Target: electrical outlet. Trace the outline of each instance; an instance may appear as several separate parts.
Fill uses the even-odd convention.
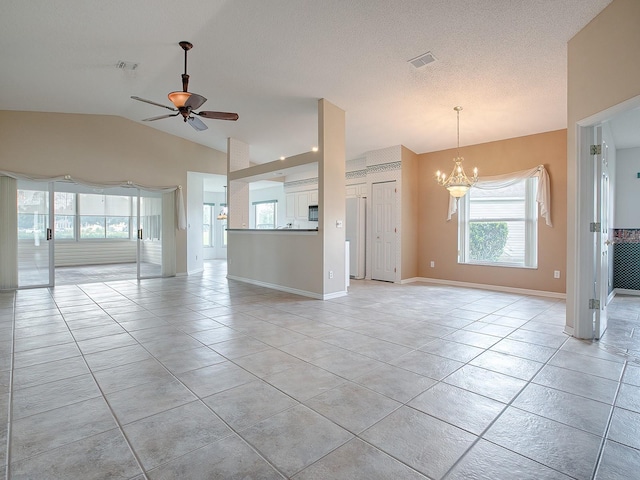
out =
[[[333,279],[334,278],[334,274],[333,271],[329,271],[329,279]]]
[[[555,279],[559,279],[560,277],[560,271],[558,270],[554,270],[554,277]]]
[[[435,262],[433,261],[430,262],[430,267],[433,268],[435,268]]]
[[[336,228],[341,228],[343,227],[343,223],[342,220],[337,220],[336,223]]]

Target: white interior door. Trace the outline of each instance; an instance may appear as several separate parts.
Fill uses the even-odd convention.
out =
[[[395,209],[396,181],[377,183],[372,184],[372,279],[394,282],[396,278],[396,232]]]
[[[602,128],[599,126],[594,129],[594,145],[600,145],[600,153],[594,154],[595,173],[594,177],[595,199],[594,210],[596,223],[600,224],[600,231],[595,234],[595,279],[594,283],[595,297],[599,302],[599,308],[596,308],[594,337],[601,338],[607,327],[607,305],[609,294],[609,252],[611,244],[609,237],[609,200],[610,184],[607,154],[607,145],[602,139]]]
[[[139,190],[137,205],[138,228],[137,247],[137,273],[138,279],[159,277],[162,276],[162,195],[158,193]]]
[[[54,280],[54,257],[53,224],[54,215],[53,206],[53,183],[33,182],[18,180],[17,184],[18,204],[17,212],[18,220],[18,288],[53,286]]]

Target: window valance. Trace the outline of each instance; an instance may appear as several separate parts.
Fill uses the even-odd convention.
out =
[[[494,176],[480,177],[477,183],[471,188],[477,188],[483,190],[489,190],[505,188],[526,179],[534,177],[538,177],[538,182],[536,196],[536,201],[540,206],[540,215],[544,218],[547,225],[552,227],[551,216],[551,208],[550,185],[549,175],[544,165],[539,165],[531,169]],[[457,212],[457,199],[450,195],[447,220],[451,220],[452,215]]]

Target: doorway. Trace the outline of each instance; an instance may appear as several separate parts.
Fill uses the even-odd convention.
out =
[[[27,288],[53,286],[57,284],[71,284],[161,277],[163,273],[163,193],[145,191],[141,189],[120,187],[108,188],[93,188],[73,183],[18,180],[17,185],[18,249],[18,288]]]
[[[605,334],[608,324],[608,305],[615,295],[613,279],[615,264],[614,260],[615,246],[614,229],[627,228],[640,229],[640,225],[636,220],[628,221],[629,215],[622,215],[625,209],[636,218],[638,196],[636,179],[629,180],[633,201],[618,201],[622,191],[617,182],[617,152],[640,148],[640,96],[578,122],[576,175],[578,180],[576,233],[578,231],[575,253],[576,270],[574,279],[575,291],[573,298],[568,298],[573,304],[575,319],[572,334],[578,338],[599,339]],[[640,162],[633,172],[640,171]]]
[[[388,181],[390,182],[372,183],[372,279],[392,282],[396,281],[396,243],[397,231],[395,214],[396,208],[396,181]]]
[[[54,199],[53,194],[53,183],[33,182],[26,180],[18,180],[17,185],[17,240],[18,287],[22,288],[28,288],[54,286],[54,265],[53,218]]]

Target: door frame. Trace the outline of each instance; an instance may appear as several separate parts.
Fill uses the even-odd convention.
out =
[[[607,328],[607,307],[609,296],[609,266],[610,258],[609,253],[611,244],[609,238],[610,181],[608,166],[608,146],[603,137],[603,126],[595,126],[594,131],[594,144],[601,146],[601,152],[594,155],[594,190],[595,200],[594,209],[595,217],[594,221],[600,225],[600,229],[595,235],[595,273],[594,282],[595,288],[594,297],[599,303],[595,309],[594,338],[599,339]]]
[[[162,209],[162,195],[154,191],[138,188],[138,193],[136,205],[137,210],[136,215],[137,220],[136,247],[136,264],[137,280],[139,281],[144,279],[161,278],[163,271],[163,256],[162,252],[164,247],[162,236],[163,235],[162,222],[164,221]],[[159,272],[156,274],[146,274],[142,272],[141,268],[143,261],[143,256],[144,236],[142,218],[142,208],[143,198],[159,198],[160,204],[160,225],[159,230],[160,236],[159,240],[160,248],[160,261]]]
[[[23,290],[37,288],[49,288],[55,286],[55,243],[54,239],[55,229],[55,210],[54,206],[55,192],[55,182],[51,181],[45,182],[36,182],[46,185],[46,191],[48,195],[48,224],[45,230],[45,237],[43,240],[47,242],[48,258],[48,283],[42,283],[26,285],[20,285],[18,272],[18,277],[17,290]],[[20,190],[20,182],[33,182],[29,180],[16,179],[16,190]],[[18,270],[20,267],[20,261],[18,257]],[[16,215],[19,213],[16,210]]]
[[[640,95],[633,98],[578,121],[572,128],[576,128],[576,157],[567,161],[575,161],[575,224],[567,226],[574,229],[575,245],[568,245],[568,260],[570,255],[573,257],[573,269],[567,268],[567,312],[573,312],[574,318],[567,317],[566,333],[581,339],[594,339],[594,311],[589,308],[589,299],[593,298],[593,281],[595,277],[594,262],[596,251],[593,235],[588,230],[594,216],[594,193],[595,171],[589,145],[593,142],[593,128],[619,114],[640,106]],[[571,184],[567,184],[567,194],[571,195]],[[569,326],[572,320],[573,327]],[[568,267],[572,264],[568,261]]]

